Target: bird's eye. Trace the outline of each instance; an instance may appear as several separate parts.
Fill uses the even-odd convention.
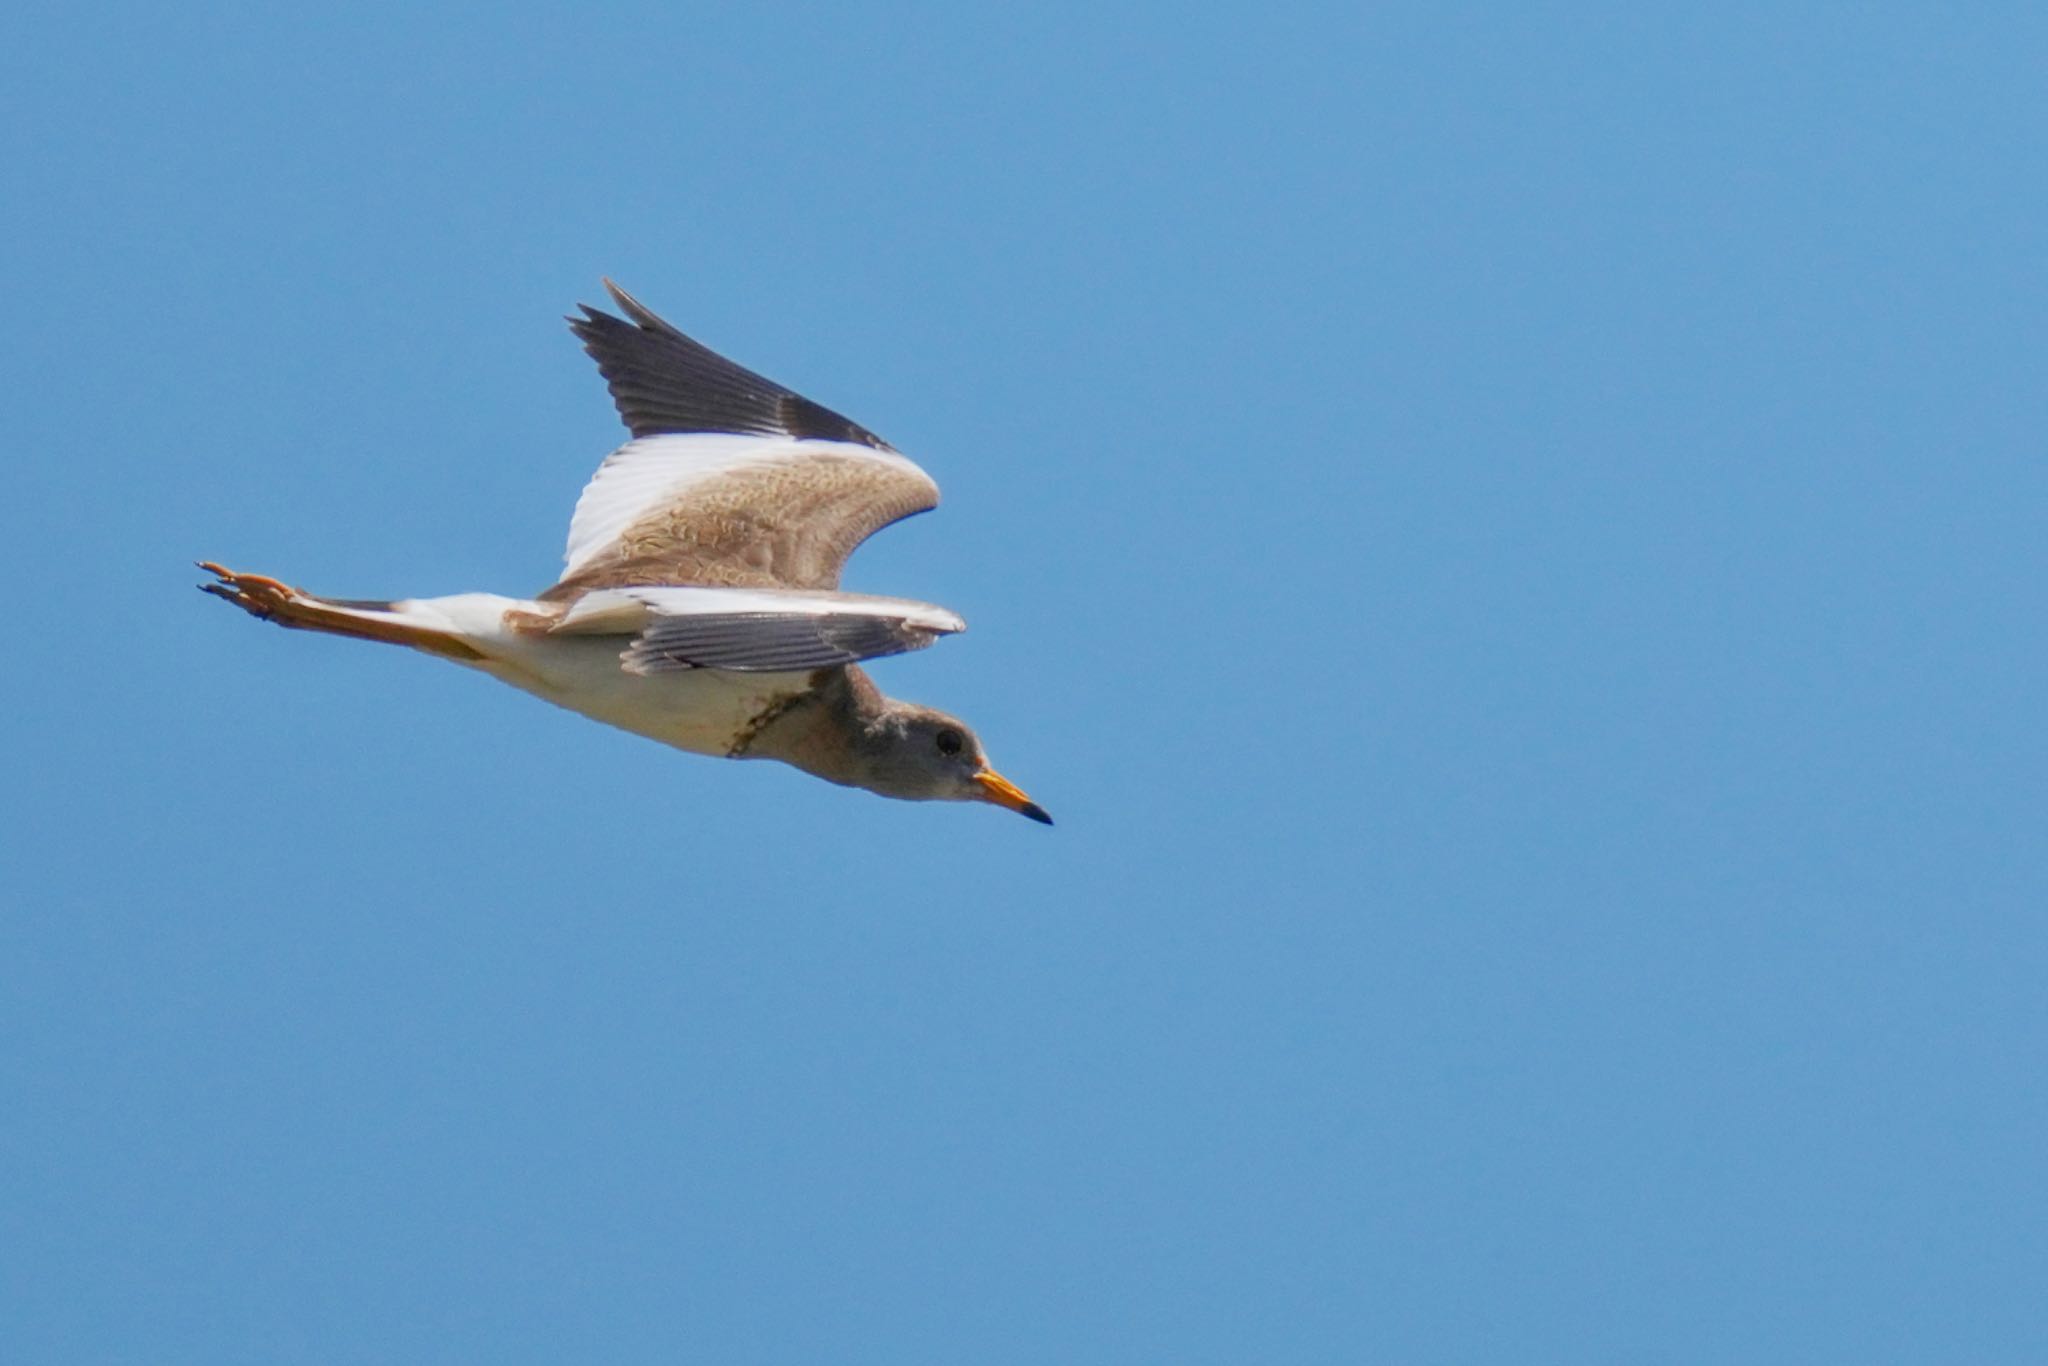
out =
[[[948,728],[937,732],[935,738],[936,747],[942,755],[953,756],[959,754],[964,746],[964,738],[959,730]]]

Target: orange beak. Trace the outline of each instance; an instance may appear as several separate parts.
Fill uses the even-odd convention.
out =
[[[1053,824],[1052,818],[1017,787],[992,769],[984,767],[973,776],[985,795],[984,800],[1015,810],[1029,818],[1048,825]]]

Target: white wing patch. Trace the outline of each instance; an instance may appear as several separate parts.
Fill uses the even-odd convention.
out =
[[[580,496],[568,533],[564,577],[575,574],[641,518],[684,495],[690,488],[738,471],[800,464],[819,459],[853,460],[911,474],[929,482],[929,478],[916,464],[901,455],[850,442],[727,434],[662,434],[632,440],[607,457]]]

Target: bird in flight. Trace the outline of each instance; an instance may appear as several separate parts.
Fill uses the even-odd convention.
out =
[[[200,587],[259,618],[289,627],[405,646],[467,666],[583,715],[700,755],[778,760],[830,781],[901,799],[986,801],[1051,825],[1048,813],[992,768],[974,731],[949,714],[884,696],[857,662],[922,648],[965,625],[954,612],[923,602],[839,591],[844,560],[881,527],[937,506],[938,488],[925,472],[869,430],[699,345],[606,279],[623,318],[586,306],[568,323],[599,367],[632,439],[607,456],[581,495],[570,526],[562,579],[533,599],[475,593],[384,602],[316,597],[272,578],[200,563],[216,580]]]

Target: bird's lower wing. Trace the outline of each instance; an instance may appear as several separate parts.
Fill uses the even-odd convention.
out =
[[[580,598],[553,629],[555,633],[628,636],[620,661],[628,672],[647,674],[703,668],[745,672],[794,672],[841,665],[924,648],[941,636],[965,629],[963,620],[948,610],[916,601],[837,593],[690,587],[647,587],[594,591]]]

